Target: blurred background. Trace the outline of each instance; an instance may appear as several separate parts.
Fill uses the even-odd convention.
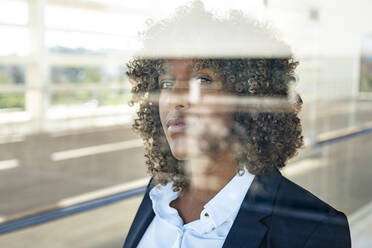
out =
[[[106,247],[121,247],[138,206],[148,179],[144,162],[142,141],[129,129],[135,113],[127,104],[130,97],[130,85],[125,74],[125,64],[139,47],[138,36],[147,26],[170,15],[180,6],[189,2],[182,0],[0,0],[0,247]],[[249,0],[203,0],[206,9],[218,16],[224,16],[232,9],[237,9],[260,21],[269,21],[280,30],[284,39],[292,48],[296,59],[301,62],[297,70],[297,91],[301,94],[304,104],[301,115],[304,130],[305,146],[282,172],[289,178],[348,215],[352,233],[353,247],[372,247],[372,241],[372,165],[372,15],[372,2],[368,0]]]

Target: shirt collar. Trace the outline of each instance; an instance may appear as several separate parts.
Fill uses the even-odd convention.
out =
[[[170,182],[165,185],[158,184],[150,191],[149,196],[152,201],[153,208],[154,212],[159,218],[176,226],[180,226],[183,224],[181,219],[178,214],[177,210],[171,207],[170,208],[170,203],[174,200],[179,196],[179,191],[174,193],[173,188],[173,182]]]
[[[220,190],[209,202],[205,204],[204,208],[214,223],[215,227],[219,226],[226,221],[231,218],[235,218],[236,215],[253,180],[255,176],[251,174],[245,169],[243,175],[236,174],[229,182],[225,187]]]
[[[209,202],[204,205],[204,209],[201,214],[200,218],[201,224],[205,227],[203,232],[207,232],[219,226],[228,220],[233,221],[251,184],[255,176],[251,174],[245,168],[243,175],[236,174]],[[182,219],[180,218],[176,209],[170,207],[170,203],[179,196],[179,192],[173,192],[173,182],[170,182],[165,185],[157,185],[151,190],[149,195],[152,201],[155,214],[161,219],[174,225],[179,227],[182,226]],[[204,217],[207,212],[208,218]],[[213,225],[209,225],[212,221]]]

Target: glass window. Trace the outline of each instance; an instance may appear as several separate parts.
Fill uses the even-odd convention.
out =
[[[117,66],[109,67],[106,66],[102,67],[62,67],[53,66],[51,69],[51,77],[52,83],[59,84],[75,84],[75,85],[103,83],[106,84],[122,84],[126,81],[125,71],[124,67],[115,67]]]
[[[140,12],[136,15],[128,11],[126,14],[105,12],[103,11],[86,10],[79,8],[69,8],[51,5],[46,8],[46,24],[48,28],[55,28],[75,30],[86,32],[97,32],[128,36],[133,36],[137,35],[138,31],[144,28],[146,19]]]
[[[0,23],[6,24],[10,24],[25,25],[28,23],[28,6],[26,2],[20,1],[2,0],[0,3]]]
[[[13,55],[20,56],[24,56],[29,54],[29,32],[27,28],[18,27],[14,27],[0,26],[0,33],[1,41],[0,52],[0,56],[9,56]]]
[[[9,66],[0,65],[0,87],[4,85],[24,85],[25,83],[25,67],[23,66],[13,66],[9,65]]]
[[[217,200],[224,206],[246,211],[245,206],[253,206],[254,212],[266,213],[268,204],[274,199],[270,215],[262,219],[272,235],[262,236],[270,244],[302,238],[304,228],[285,229],[301,223],[322,228],[318,218],[335,213],[326,203],[345,214],[349,222],[354,248],[371,247],[372,205],[372,58],[371,0],[352,1],[204,0],[192,2],[185,0],[73,0],[0,0],[0,247],[24,247],[28,245],[43,248],[85,247],[106,248],[122,246],[151,176],[155,183],[174,183],[185,191],[171,205],[181,213],[183,204],[195,204],[186,209],[201,210],[189,219],[184,215],[179,216],[185,223],[200,218],[213,218],[213,214],[201,214],[206,204],[221,191],[223,200],[231,197],[230,201]],[[317,240],[321,245],[333,238],[348,237],[346,219],[341,215],[327,227],[343,222],[339,229],[347,231],[342,235],[326,235],[322,232],[310,232],[326,240]],[[241,174],[250,180],[224,196],[221,189],[234,178],[240,179]],[[233,197],[237,191],[244,189],[241,196],[249,194],[250,186],[254,194],[246,198],[256,200],[242,204]],[[148,213],[139,213],[139,219],[151,212],[152,200],[146,199]],[[29,24],[45,21],[35,33]],[[271,227],[279,219],[285,228]],[[28,11],[39,11],[46,16],[35,16]],[[163,235],[175,240],[179,233]],[[273,189],[271,197],[266,198],[267,189]],[[206,192],[199,199],[192,193]],[[227,231],[224,226],[219,230],[218,235]],[[235,240],[253,236],[248,233]],[[267,180],[271,175],[278,180]],[[197,208],[194,199],[200,200]],[[233,223],[233,219],[221,223]],[[253,205],[263,200],[262,205]]]
[[[129,90],[122,89],[120,90],[112,90],[98,89],[86,90],[72,89],[74,90],[55,91],[52,95],[51,101],[51,105],[55,106],[62,105],[66,106],[67,105],[78,105],[85,104],[86,107],[90,106],[94,107],[103,106],[118,105],[127,104],[130,97],[129,94]]]
[[[13,110],[25,110],[25,98],[23,93],[0,93],[0,109]]]
[[[366,92],[372,93],[372,36],[364,36],[362,42],[361,65],[360,66],[360,91],[364,93],[368,93]]]
[[[133,53],[138,45],[135,38],[123,36],[109,35],[98,34],[88,33],[66,32],[62,31],[53,31],[51,30],[46,32],[46,45],[50,52],[55,53],[73,53],[77,50],[79,50],[84,54],[103,55],[110,54],[119,55],[124,52],[129,52]]]

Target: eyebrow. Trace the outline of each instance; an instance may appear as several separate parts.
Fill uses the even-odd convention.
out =
[[[163,62],[160,67],[157,71],[159,75],[164,75],[169,74],[169,67],[170,67],[167,62]],[[191,72],[192,70],[192,72],[196,71],[195,68],[195,64],[194,62],[189,65],[188,66]],[[179,63],[181,63],[180,61]]]

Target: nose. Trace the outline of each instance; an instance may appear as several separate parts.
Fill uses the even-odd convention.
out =
[[[171,101],[173,105],[176,110],[187,109],[190,107],[190,93],[189,80],[188,80],[182,79],[184,80],[178,80],[176,81],[171,93]]]

